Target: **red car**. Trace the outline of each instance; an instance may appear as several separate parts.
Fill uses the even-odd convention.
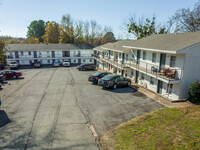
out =
[[[17,78],[23,75],[22,74],[21,72],[11,71],[2,71],[4,72],[0,72],[0,74],[4,75],[6,79]]]

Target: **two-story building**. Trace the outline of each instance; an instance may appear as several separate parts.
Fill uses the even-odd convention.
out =
[[[93,56],[94,52],[93,50],[94,46],[90,44],[9,44],[3,49],[6,53],[6,60],[9,65],[12,61],[17,61],[21,65],[29,65],[36,61],[40,61],[43,64],[51,64],[56,60],[60,61],[62,64],[63,60],[68,60],[73,64],[94,63],[94,59]]]
[[[121,66],[118,70],[120,69],[122,71],[116,73],[121,74],[132,79],[132,81],[161,95],[173,101],[177,100],[186,99],[188,98],[188,90],[191,83],[197,80],[200,80],[200,72],[199,68],[200,62],[200,32],[196,32],[194,33],[165,34],[150,35],[151,36],[135,41],[119,41],[112,44],[111,43],[94,48],[96,55],[96,60],[100,59],[103,65],[99,66],[102,70],[102,66],[106,66],[107,61],[105,55],[112,53],[117,52],[118,58],[121,54],[122,60],[117,62],[116,66]],[[115,63],[112,63],[112,59],[110,59],[110,66],[105,68],[110,71],[115,73],[112,69]],[[100,54],[104,54],[104,59],[98,58]]]

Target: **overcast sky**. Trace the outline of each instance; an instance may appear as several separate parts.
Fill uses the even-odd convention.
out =
[[[31,21],[41,19],[45,21],[55,21],[60,23],[61,19],[64,14],[70,13],[72,17],[76,19],[87,20],[95,19],[99,24],[104,25],[111,26],[115,35],[118,39],[119,35],[121,35],[126,39],[126,32],[125,32],[119,28],[123,23],[125,19],[129,14],[134,13],[138,16],[144,15],[149,16],[156,15],[157,19],[160,23],[166,22],[175,12],[177,10],[181,8],[193,8],[197,0],[135,0],[1,0],[0,9],[0,36],[5,35],[17,37],[26,37],[27,29]]]

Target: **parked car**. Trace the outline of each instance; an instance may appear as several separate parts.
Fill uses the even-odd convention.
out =
[[[21,72],[11,71],[2,71],[4,72],[0,72],[0,75],[4,75],[5,77],[5,79],[18,78],[23,75],[22,74]]]
[[[0,69],[4,69],[5,68],[5,64],[1,63],[0,64]]]
[[[83,64],[78,66],[77,65],[77,69],[80,71],[91,70],[95,70],[95,68],[96,68],[94,64]]]
[[[3,82],[5,80],[5,76],[4,75],[0,75],[0,82]]]
[[[64,60],[63,62],[63,66],[70,66],[70,61],[68,60]]]
[[[105,72],[97,72],[89,76],[88,81],[95,83],[93,84],[98,84],[98,80],[111,73]]]
[[[54,61],[53,66],[55,67],[59,67],[60,66],[60,62],[58,61]]]
[[[40,61],[36,61],[35,63],[34,61],[34,67],[37,68],[41,67],[41,62]]]
[[[115,89],[119,87],[125,86],[129,86],[131,84],[131,80],[120,75],[108,75],[104,77],[100,79],[99,78],[98,85],[99,85],[103,87],[104,88],[111,88]]]
[[[16,61],[14,61],[9,64],[10,69],[15,69],[19,68],[19,63]]]

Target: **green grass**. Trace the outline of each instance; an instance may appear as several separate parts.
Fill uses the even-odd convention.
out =
[[[104,135],[101,139],[101,143],[105,149],[115,149],[126,150],[143,149],[141,150],[150,149],[161,149],[165,150],[172,149],[182,150],[186,149],[199,150],[200,148],[200,107],[180,108],[167,108],[161,109],[151,113],[147,114],[142,117],[134,119],[127,123],[120,125],[120,126]]]

